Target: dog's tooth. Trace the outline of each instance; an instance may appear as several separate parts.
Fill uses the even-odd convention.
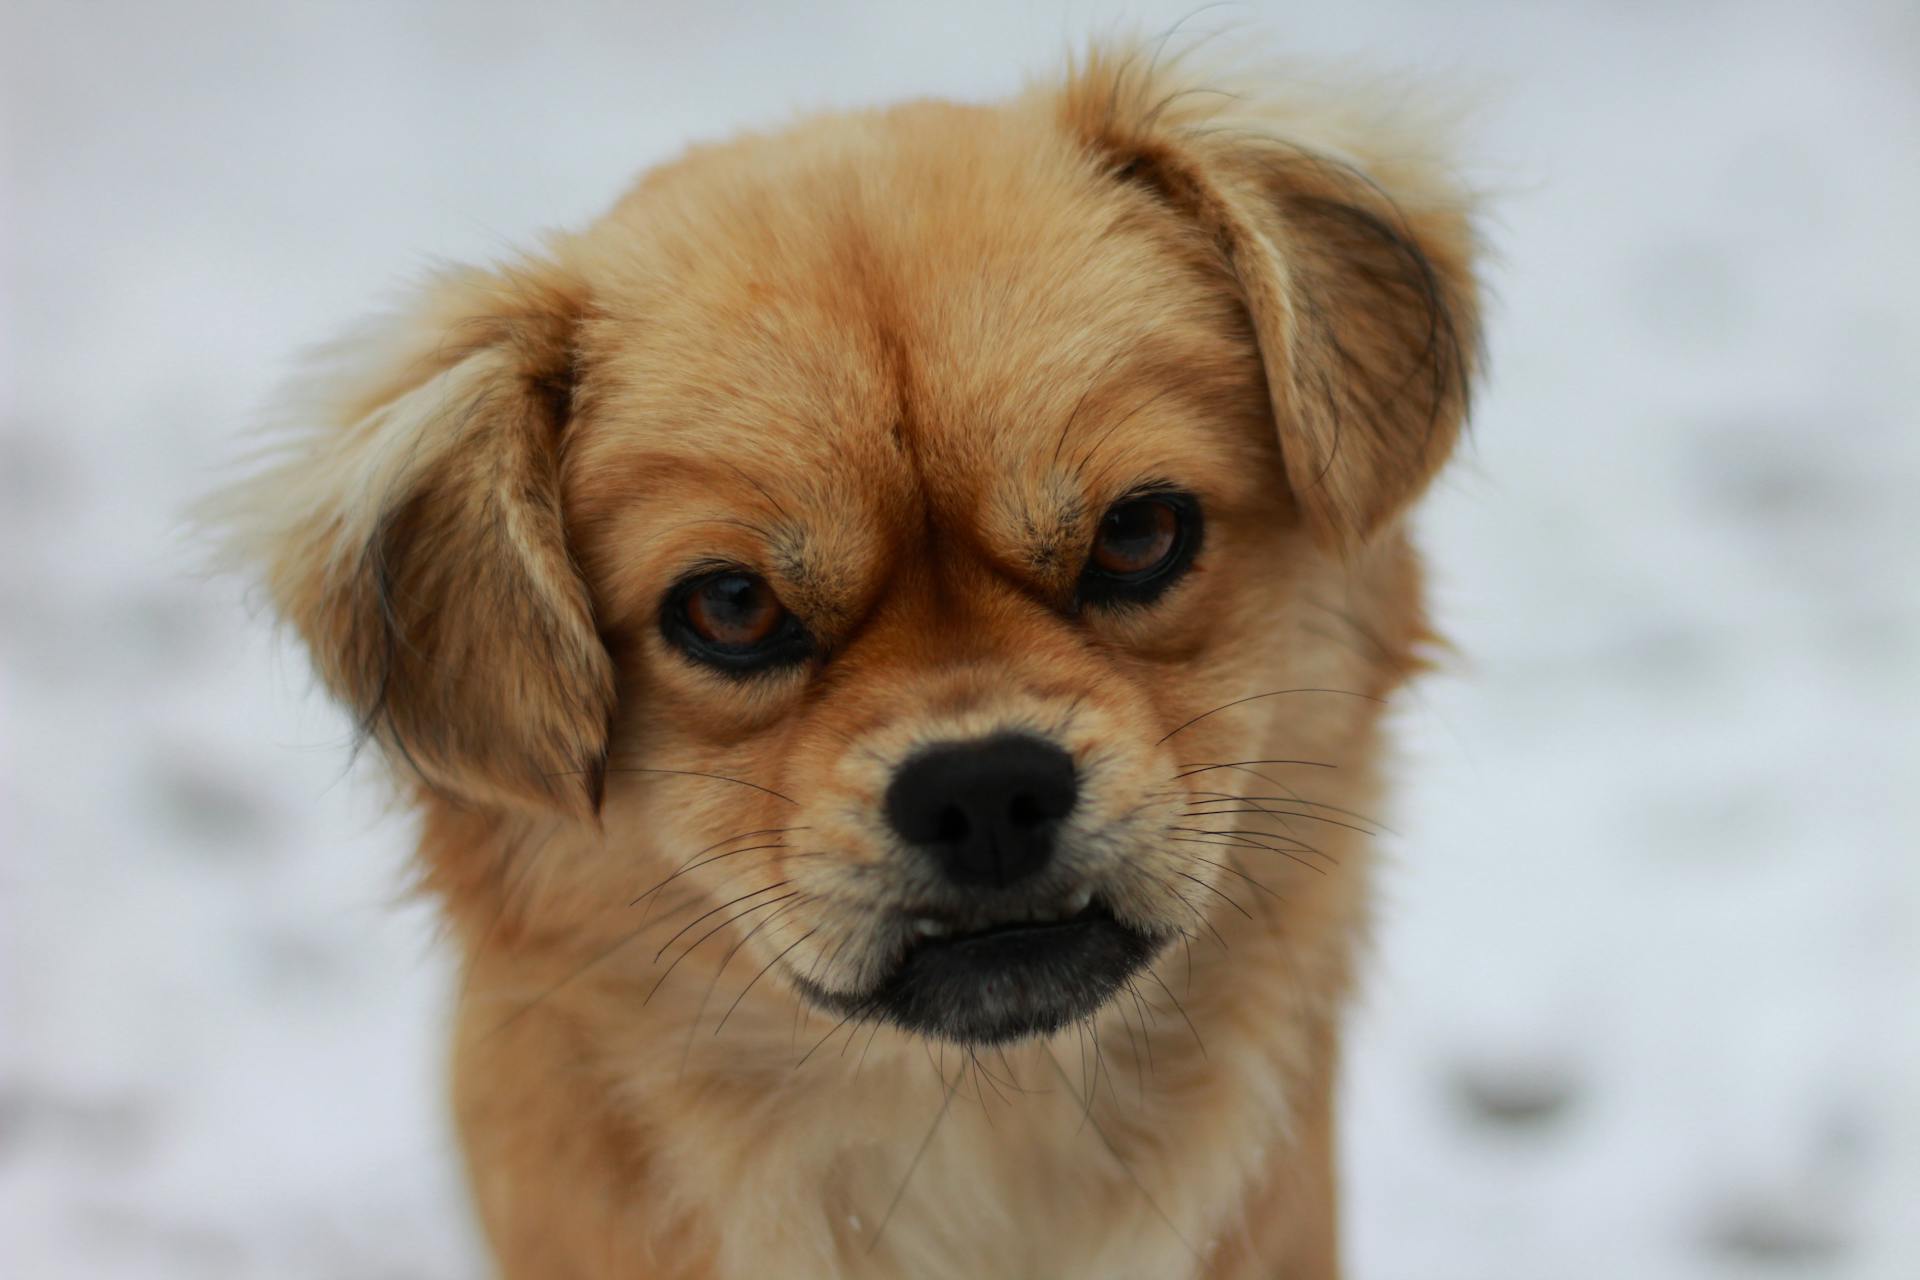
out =
[[[1068,897],[1065,907],[1065,914],[1070,916],[1079,914],[1090,906],[1093,898],[1093,890],[1089,887],[1082,887]]]
[[[912,930],[918,937],[929,938],[943,936],[951,932],[951,926],[939,920],[928,917],[919,917],[912,920],[911,925]]]

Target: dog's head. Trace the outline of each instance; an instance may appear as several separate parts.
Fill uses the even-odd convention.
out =
[[[1094,57],[1066,82],[995,108],[916,103],[699,151],[650,175],[596,226],[512,267],[441,276],[404,318],[361,336],[319,388],[322,429],[255,488],[251,525],[276,604],[307,639],[324,679],[432,802],[479,814],[540,814],[592,837],[600,855],[540,874],[568,886],[527,907],[530,931],[651,910],[676,893],[686,941],[720,925],[806,1001],[966,1042],[996,1042],[1061,1027],[1106,1003],[1169,939],[1197,935],[1313,847],[1269,824],[1305,773],[1337,763],[1421,638],[1411,565],[1396,520],[1449,452],[1464,415],[1476,320],[1463,199],[1413,152],[1314,115],[1216,95],[1128,57]]]

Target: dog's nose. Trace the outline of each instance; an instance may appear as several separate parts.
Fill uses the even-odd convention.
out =
[[[913,757],[898,770],[884,797],[887,817],[899,836],[932,857],[952,883],[964,886],[1006,886],[1042,870],[1053,857],[1056,828],[1074,807],[1077,795],[1076,769],[1072,757],[1060,747],[1028,735],[1005,734],[979,740],[939,744]]]

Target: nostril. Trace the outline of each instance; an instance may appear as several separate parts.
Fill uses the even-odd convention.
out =
[[[1008,817],[1011,824],[1017,829],[1031,829],[1051,820],[1052,816],[1032,794],[1020,793],[1011,798],[1008,809]]]
[[[958,843],[967,839],[971,832],[972,826],[964,810],[957,805],[949,804],[940,811],[934,830],[934,840],[941,843]]]

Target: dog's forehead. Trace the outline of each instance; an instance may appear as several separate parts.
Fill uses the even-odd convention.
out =
[[[695,154],[647,180],[580,244],[599,306],[584,338],[599,415],[591,449],[724,465],[745,474],[756,497],[837,514],[933,512],[933,518],[1016,527],[1076,514],[1098,471],[1108,487],[1181,465],[1222,464],[1241,444],[1218,402],[1257,403],[1258,360],[1234,301],[1182,228],[1034,119],[931,103]]]

